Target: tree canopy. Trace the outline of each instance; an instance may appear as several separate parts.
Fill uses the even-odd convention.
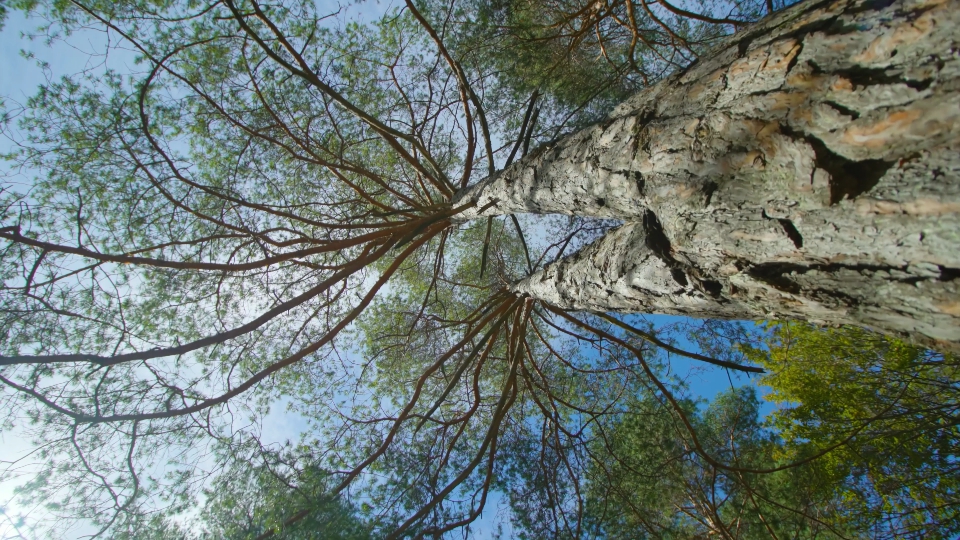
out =
[[[721,393],[704,408],[690,402],[684,404],[707,454],[737,468],[719,469],[696,452],[688,435],[677,431],[662,403],[650,397],[636,401],[611,429],[612,451],[593,466],[588,521],[603,538],[691,538],[715,536],[726,538],[951,538],[957,531],[956,457],[958,453],[956,358],[940,355],[856,328],[824,329],[801,323],[783,323],[771,327],[758,346],[747,347],[747,355],[771,371],[760,380],[778,408],[763,420],[755,390],[749,385]],[[799,465],[764,475],[737,469],[774,469],[786,462]]]
[[[772,3],[706,4],[697,13],[666,2],[560,3],[413,3],[364,24],[311,2],[128,0],[13,0],[0,8],[33,13],[37,35],[56,43],[78,36],[99,40],[91,61],[75,73],[51,78],[23,103],[7,96],[2,103],[4,179],[0,200],[0,375],[4,431],[30,439],[40,473],[22,473],[17,462],[4,463],[3,480],[19,480],[18,500],[54,517],[34,532],[62,536],[77,520],[92,525],[91,536],[143,538],[428,537],[469,530],[496,492],[510,500],[517,535],[560,537],[717,534],[749,538],[788,531],[853,537],[869,526],[884,534],[943,534],[956,529],[955,487],[940,476],[956,472],[956,360],[857,331],[828,332],[796,324],[762,330],[710,320],[693,331],[700,353],[632,317],[564,310],[511,291],[507,286],[608,231],[612,222],[580,218],[554,219],[531,231],[515,216],[464,221],[458,193],[603,112],[627,94],[691,63],[719,39],[775,8]],[[792,405],[764,426],[755,394],[741,388],[702,408],[668,372],[676,356],[748,374],[769,370],[775,398]],[[299,439],[277,446],[261,436],[270,407],[285,407],[305,423]],[[838,403],[809,381],[820,376],[847,394]],[[841,351],[842,363],[822,365],[823,351]],[[879,462],[885,452],[897,452],[902,461]],[[815,360],[794,364],[798,348]]]

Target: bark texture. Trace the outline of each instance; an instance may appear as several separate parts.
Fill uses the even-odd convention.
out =
[[[695,65],[642,92],[618,107],[607,120],[542,148],[534,154],[459,194],[459,201],[474,200],[478,203],[466,218],[516,212],[559,213],[623,219],[627,223],[577,255],[554,264],[517,285],[516,289],[565,308],[683,314],[702,317],[753,318],[796,318],[816,322],[861,324],[944,349],[960,350],[960,134],[960,0],[841,0],[800,3],[738,34]]]

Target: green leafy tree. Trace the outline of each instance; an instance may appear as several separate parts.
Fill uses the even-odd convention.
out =
[[[373,538],[371,527],[359,515],[359,510],[341,499],[327,493],[330,486],[329,474],[315,468],[296,471],[296,475],[285,475],[266,465],[252,466],[248,463],[235,463],[232,467],[219,475],[206,492],[207,502],[200,511],[204,530],[202,538],[253,539],[269,531],[279,531],[282,538],[296,539],[325,538],[345,540],[359,540]],[[301,513],[306,516],[286,526],[285,521]]]
[[[854,529],[889,538],[951,538],[960,526],[960,494],[958,490],[958,453],[960,449],[960,365],[955,357],[920,348],[852,326],[828,330],[797,322],[773,325],[766,347],[749,349],[748,356],[771,371],[762,381],[773,390],[768,398],[781,406],[773,415],[773,424],[785,441],[780,455],[795,457],[811,455],[840,444],[816,462],[846,509],[842,518]]]
[[[726,465],[719,467],[705,459],[695,448],[688,434],[671,421],[672,411],[653,394],[636,401],[611,429],[605,446],[598,448],[598,455],[603,456],[590,471],[589,521],[593,534],[610,538],[837,538],[860,537],[855,530],[838,528],[834,522],[839,508],[833,497],[833,487],[817,468],[809,466],[793,467],[758,475],[756,469],[773,469],[786,464],[780,456],[781,442],[777,435],[763,426],[755,390],[747,386],[720,394],[702,410],[693,401],[682,402],[687,417],[697,431],[699,443],[706,454]]]
[[[773,3],[760,1],[729,3],[707,1],[684,4],[682,8],[669,3],[626,0],[603,2],[574,0],[568,1],[534,2],[523,0],[477,0],[462,4],[453,19],[465,29],[459,35],[461,50],[474,51],[478,61],[491,62],[508,75],[506,81],[511,89],[522,94],[549,97],[583,112],[587,117],[601,115],[625,98],[679,68],[685,68],[725,37],[774,10]]]
[[[139,523],[136,529],[114,531],[114,538],[199,539],[251,540],[272,533],[291,540],[301,539],[328,538],[342,540],[362,540],[375,538],[374,531],[378,524],[364,518],[359,508],[329,492],[332,475],[316,466],[316,461],[305,448],[266,449],[247,444],[219,449],[224,458],[224,469],[202,492],[202,502],[183,515],[169,512],[153,516],[150,520]],[[292,464],[309,465],[291,468]]]
[[[766,398],[779,406],[766,421],[761,418],[758,399],[750,386],[721,394],[702,410],[693,402],[678,401],[692,431],[670,418],[678,413],[662,391],[633,401],[628,411],[616,418],[591,470],[588,521],[598,535],[616,538],[713,538],[951,538],[957,532],[957,363],[954,357],[917,347],[858,328],[827,329],[801,323],[778,323],[752,336],[712,323],[696,330],[703,350],[739,352],[770,371],[759,381],[771,389]]]

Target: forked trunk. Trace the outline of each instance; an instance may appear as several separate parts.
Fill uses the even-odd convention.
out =
[[[735,36],[697,64],[636,95],[618,107],[607,120],[558,141],[460,194],[459,201],[475,199],[485,215],[521,212],[572,214],[623,219],[627,223],[575,256],[556,263],[516,285],[516,289],[567,308],[734,318],[792,318],[819,322],[860,324],[941,348],[960,350],[960,157],[960,3],[956,0],[840,0],[833,2],[805,2],[774,15]],[[460,218],[480,217],[476,210]]]

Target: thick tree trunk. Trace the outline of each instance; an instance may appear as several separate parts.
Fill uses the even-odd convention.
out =
[[[607,120],[550,145],[460,194],[459,201],[476,200],[484,215],[523,212],[573,214],[621,219],[629,222],[574,257],[558,262],[515,287],[562,307],[734,318],[795,318],[820,322],[862,324],[941,348],[960,350],[960,113],[960,3],[956,0],[803,2],[740,33],[697,64],[636,95],[616,109]]]

